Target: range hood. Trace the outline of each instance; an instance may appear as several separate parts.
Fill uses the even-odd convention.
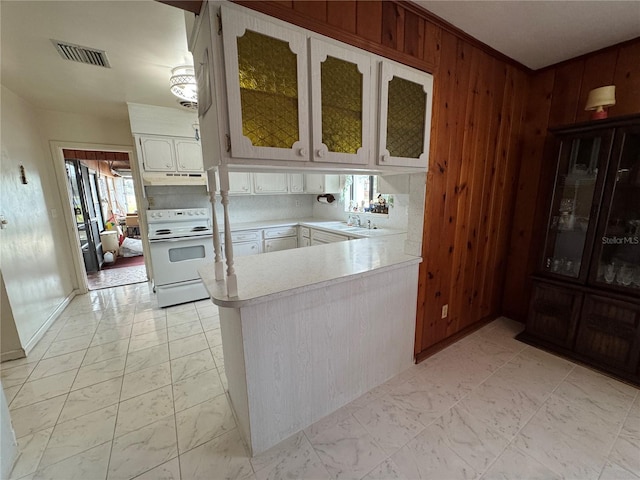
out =
[[[164,172],[150,172],[142,172],[142,179],[143,185],[162,185],[166,186],[173,185],[208,185],[207,177],[205,173],[186,173]]]

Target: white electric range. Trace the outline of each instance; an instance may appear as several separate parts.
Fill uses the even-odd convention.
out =
[[[185,209],[151,210],[147,212],[147,218],[150,246],[150,254],[153,273],[154,289],[157,295],[158,305],[164,307],[209,298],[208,294],[198,274],[198,269],[208,263],[214,263],[213,234],[209,210],[205,208]]]

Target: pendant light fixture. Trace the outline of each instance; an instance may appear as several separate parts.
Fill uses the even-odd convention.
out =
[[[193,67],[189,66],[179,66],[172,69],[172,75],[170,79],[170,89],[173,94],[180,99],[193,102],[197,102],[198,98],[197,85]]]

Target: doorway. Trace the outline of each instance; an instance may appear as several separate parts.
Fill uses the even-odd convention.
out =
[[[63,149],[63,153],[68,191],[80,249],[82,255],[83,267],[88,289],[95,290],[148,281],[141,235],[138,220],[138,201],[130,166],[129,155],[125,152],[109,152]]]

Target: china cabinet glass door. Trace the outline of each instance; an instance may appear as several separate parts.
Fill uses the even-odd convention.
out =
[[[617,130],[617,137],[605,188],[604,205],[598,238],[596,238],[595,261],[592,267],[591,281],[612,288],[640,293],[640,127]]]
[[[308,104],[307,41],[305,35],[262,20],[242,12],[223,6],[221,10],[224,34],[225,70],[227,89],[231,144],[231,154],[237,158],[256,158],[309,161]]]
[[[555,179],[555,183],[546,237],[542,269],[546,273],[560,276],[564,278],[585,280],[589,259],[585,257],[585,251],[589,252],[590,248],[589,244],[595,232],[597,218],[593,218],[597,213],[601,197],[602,185],[606,170],[606,163],[611,143],[611,134],[607,132],[599,135],[591,134],[575,135],[562,138]]]
[[[311,60],[313,147],[312,160],[326,162],[366,164],[369,160],[371,127],[370,123],[371,87],[371,62],[368,56],[311,38]]]

